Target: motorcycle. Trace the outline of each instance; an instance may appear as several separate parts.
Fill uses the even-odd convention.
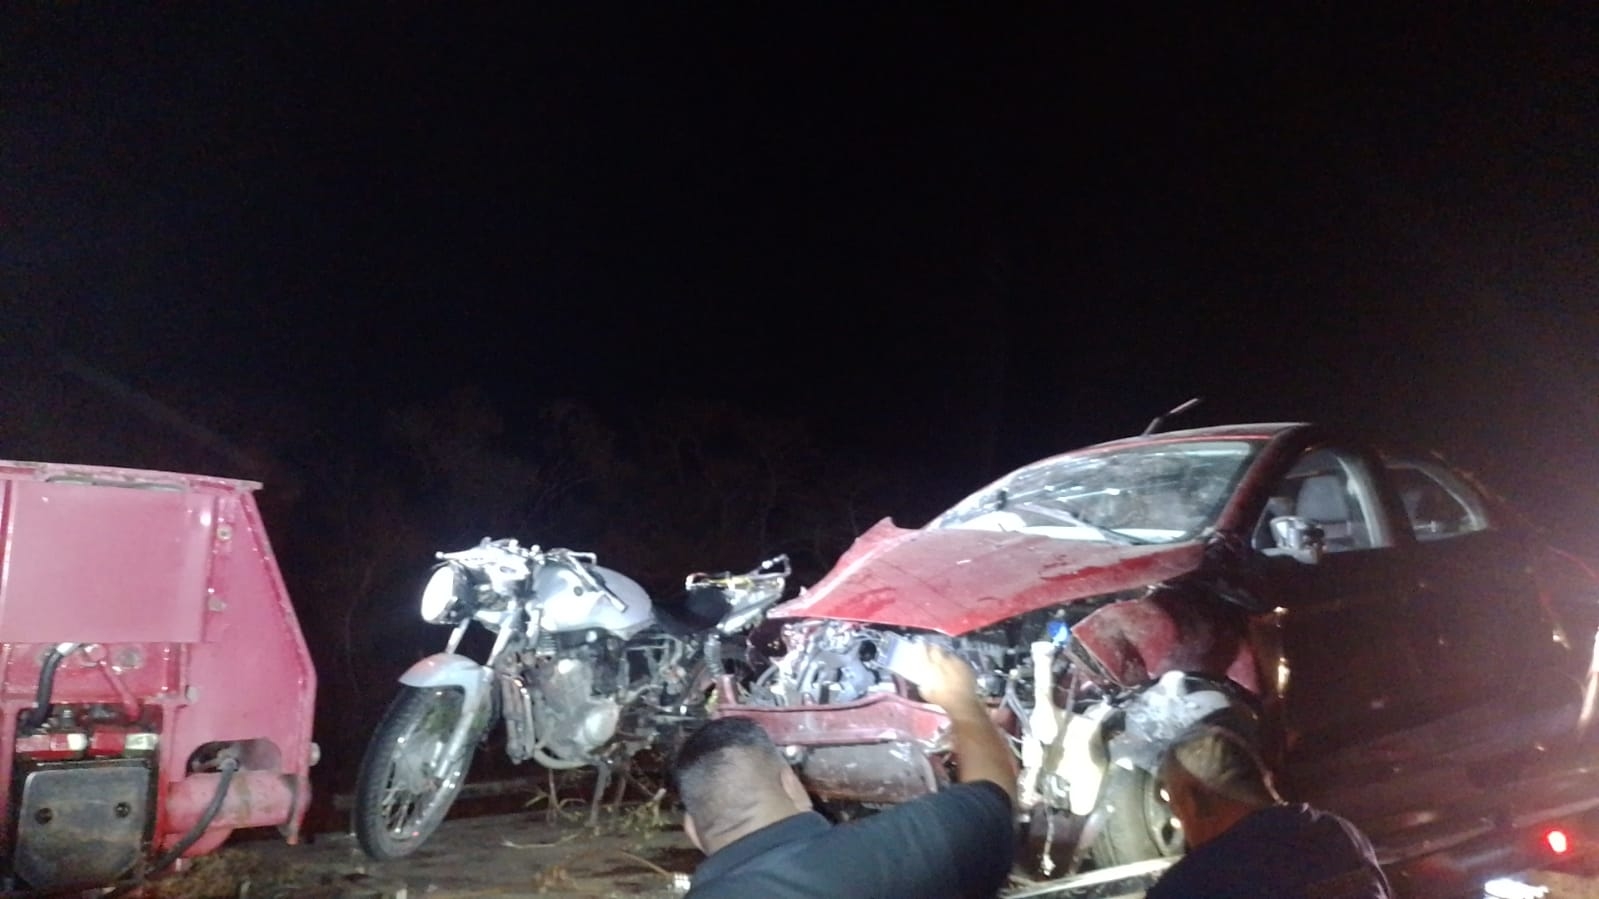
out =
[[[399,678],[402,687],[368,745],[357,780],[352,826],[365,853],[381,861],[414,853],[439,826],[462,787],[474,750],[500,718],[505,721],[505,751],[513,764],[531,760],[551,770],[593,767],[598,771],[591,822],[614,769],[648,747],[674,744],[719,701],[736,701],[741,677],[747,683],[742,641],[730,640],[762,622],[766,609],[781,599],[791,572],[787,556],[777,555],[744,574],[698,573],[687,576],[682,600],[657,604],[637,582],[617,571],[598,565],[594,553],[521,545],[514,539],[484,540],[474,548],[441,554],[421,593],[420,612],[426,622],[453,627],[444,651],[417,662]],[[486,660],[481,663],[456,651],[474,622],[496,634]]]

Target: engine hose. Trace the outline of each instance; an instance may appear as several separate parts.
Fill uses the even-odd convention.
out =
[[[229,757],[221,760],[220,765],[221,778],[211,800],[195,824],[175,845],[148,865],[146,875],[160,872],[174,863],[193,845],[202,837],[222,807],[232,780],[240,766],[237,759]],[[144,880],[143,876],[124,884],[104,895],[101,899],[113,899],[141,886]]]
[[[22,730],[34,730],[48,720],[50,712],[50,698],[53,691],[53,680],[60,663],[77,647],[77,643],[62,643],[52,647],[46,654],[41,663],[41,672],[35,700],[35,707],[29,710],[20,723]]]

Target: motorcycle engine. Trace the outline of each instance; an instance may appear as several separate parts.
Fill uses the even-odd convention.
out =
[[[541,659],[537,667],[541,699],[537,725],[546,753],[568,760],[583,759],[602,746],[615,734],[620,718],[621,707],[615,696],[615,675],[610,669],[614,666],[603,646],[588,644],[561,653],[557,657]]]

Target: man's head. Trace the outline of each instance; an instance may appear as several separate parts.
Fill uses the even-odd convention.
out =
[[[1279,803],[1281,799],[1272,785],[1269,772],[1251,746],[1234,731],[1212,725],[1201,725],[1179,736],[1166,751],[1160,769],[1160,778],[1166,790],[1172,810],[1181,823],[1190,849],[1196,847],[1220,834],[1250,812]]]
[[[688,738],[674,760],[674,775],[679,796],[685,807],[685,831],[694,844],[708,855],[750,832],[811,808],[810,799],[799,779],[762,728],[749,718],[728,717],[709,721]]]

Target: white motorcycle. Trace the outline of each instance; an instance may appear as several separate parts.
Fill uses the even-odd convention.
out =
[[[500,717],[506,722],[506,752],[514,763],[532,760],[549,769],[596,768],[595,809],[614,768],[648,747],[679,736],[687,726],[706,718],[718,695],[733,701],[737,684],[730,668],[744,641],[724,647],[723,639],[749,631],[783,595],[790,572],[787,556],[776,556],[746,574],[694,574],[685,579],[686,595],[679,604],[654,603],[635,580],[597,564],[593,553],[519,545],[515,539],[485,540],[474,548],[443,554],[423,589],[420,612],[427,622],[454,626],[445,651],[417,662],[399,678],[403,688],[386,713],[367,748],[357,780],[352,826],[365,853],[382,861],[413,853],[439,826],[462,787],[473,751]],[[497,635],[487,660],[481,663],[456,651],[474,621]]]

